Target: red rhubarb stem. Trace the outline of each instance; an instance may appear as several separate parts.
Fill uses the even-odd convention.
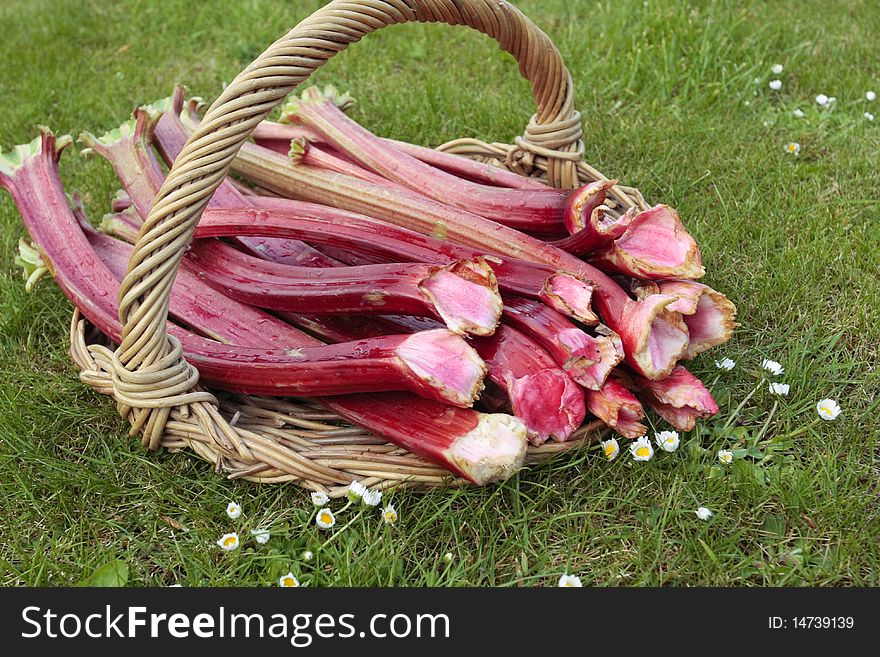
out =
[[[309,128],[320,135],[337,149],[364,167],[393,182],[436,200],[470,211],[513,228],[541,234],[557,234],[564,231],[564,213],[570,192],[548,188],[541,190],[506,189],[477,184],[435,168],[409,155],[395,146],[378,138],[345,115],[331,99],[313,87],[303,92],[301,99],[291,99],[284,108],[285,116]]]
[[[402,393],[391,393],[384,395],[350,395],[333,400],[321,399],[325,407],[356,424],[386,437],[393,442],[479,484],[506,478],[522,465],[525,452],[525,428],[519,420],[507,415],[482,413],[456,408]],[[0,184],[12,194],[28,230],[38,243],[61,288],[89,320],[112,339],[118,340],[121,332],[114,300],[118,291],[118,282],[91,247],[70,209],[58,175],[57,164],[61,149],[70,142],[69,138],[61,138],[56,146],[54,135],[44,130],[42,137],[31,144],[19,147],[13,153],[0,155]],[[319,342],[289,327],[289,348],[311,347]],[[172,336],[224,346],[170,325]],[[277,344],[279,337],[270,331],[262,333],[259,322],[251,329],[264,338],[266,344]]]

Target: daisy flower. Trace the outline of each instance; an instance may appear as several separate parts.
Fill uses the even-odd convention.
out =
[[[383,508],[382,513],[383,520],[386,524],[393,525],[397,523],[398,519],[398,514],[394,506],[389,503]]]
[[[302,558],[306,561],[310,561],[312,560],[314,556],[312,552],[310,551],[305,551],[302,556]]]
[[[223,551],[232,551],[237,549],[240,545],[240,540],[238,534],[235,532],[231,532],[223,535],[216,543]]]
[[[778,75],[782,73],[784,69],[783,65],[776,63],[778,64],[774,64],[771,68],[771,72],[776,75]]]
[[[831,421],[836,419],[841,414],[841,409],[837,401],[830,399],[823,399],[818,402],[816,407],[819,415],[823,420]]]
[[[299,587],[300,585],[298,579],[290,572],[286,573],[288,574],[282,576],[279,580],[279,586],[283,588],[292,587]]]
[[[364,504],[368,506],[373,507],[377,506],[380,502],[382,497],[382,492],[377,490],[367,489],[363,494],[361,499]]]
[[[659,448],[667,452],[673,452],[678,449],[680,442],[679,434],[675,431],[663,431],[655,434],[655,442]]]
[[[717,452],[717,457],[720,462],[726,465],[728,465],[732,463],[734,459],[732,451],[722,449]]]
[[[771,382],[769,385],[769,389],[772,394],[783,396],[788,396],[790,389],[790,385],[785,383]]]
[[[315,506],[322,507],[329,503],[330,497],[324,492],[315,491],[317,492],[311,492],[310,497],[312,502]]]
[[[450,552],[446,552],[443,558],[445,562],[450,563],[454,560],[454,555]]]
[[[564,574],[559,578],[558,587],[582,587],[581,579],[577,576]]]
[[[257,529],[252,529],[250,533],[254,538],[258,544],[263,544],[267,543],[270,539],[270,534],[268,530],[263,528],[259,528]]]
[[[829,97],[824,94],[820,94],[816,96],[815,101],[818,105],[823,106],[825,106],[829,104]]]
[[[779,362],[767,359],[764,359],[761,364],[763,369],[774,375],[780,375],[784,373],[784,369]]]
[[[869,101],[874,101],[876,98],[876,93],[873,91],[867,91],[866,94],[866,99]]]
[[[874,115],[869,112],[865,112],[864,115],[865,118],[869,121],[874,121]]]
[[[736,362],[731,359],[727,357],[720,361],[716,360],[715,363],[716,368],[728,371],[732,370],[736,366]]]
[[[620,450],[618,441],[613,437],[610,439],[605,441],[601,441],[600,445],[607,460],[612,462],[618,455]]]
[[[347,495],[349,499],[354,502],[363,497],[363,496],[366,491],[366,487],[358,481],[354,481],[349,485],[349,489]]]
[[[780,79],[775,79],[771,81],[770,80],[769,85],[770,89],[774,90],[778,90],[782,88],[782,83]]]
[[[636,461],[648,461],[654,456],[654,450],[647,437],[642,437],[631,444],[629,448],[633,458]]]
[[[799,155],[801,147],[799,143],[795,142],[790,142],[785,145],[784,149],[785,149],[786,153],[791,154],[795,156]]]
[[[242,513],[242,509],[240,505],[234,502],[230,502],[226,508],[226,513],[229,518],[234,520],[239,518]]]
[[[325,507],[319,510],[315,517],[315,521],[318,527],[322,529],[329,529],[333,527],[336,521],[331,509]]]
[[[696,510],[696,514],[699,519],[705,521],[712,517],[714,515],[712,511],[705,507],[700,507]]]
[[[792,112],[796,118],[804,118],[805,114],[801,109],[796,109]]]

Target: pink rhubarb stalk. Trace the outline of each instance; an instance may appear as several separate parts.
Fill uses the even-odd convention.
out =
[[[700,380],[679,364],[666,379],[659,381],[651,381],[641,377],[633,377],[633,384],[641,400],[650,407],[675,428],[681,431],[689,431],[693,429],[698,418],[707,418],[716,414],[719,409],[713,397]]]
[[[459,338],[443,330],[432,334],[399,335],[338,345],[305,346],[301,348],[237,346],[211,340],[172,326],[170,331],[179,339],[205,381],[224,389],[255,394],[330,395],[391,390],[412,390],[424,396],[467,407],[480,392],[485,368],[475,351]],[[69,207],[57,173],[57,158],[70,139],[63,139],[56,145],[54,138],[47,132],[39,140],[18,148],[13,157],[4,156],[0,162],[0,184],[13,194],[26,226],[62,289],[85,315],[117,342],[121,333],[114,302],[120,286],[109,270],[98,258]],[[191,286],[172,301],[176,308],[187,311],[187,323],[205,327],[206,333],[218,337],[221,327],[234,336],[246,332],[248,321],[259,321],[250,310],[215,298],[206,300],[196,296]],[[123,274],[127,263],[128,247],[118,242],[115,265]],[[103,247],[116,241],[90,230]],[[280,321],[269,329],[281,333]],[[459,371],[450,366],[450,358],[459,364]],[[234,316],[227,320],[224,311]]]
[[[365,266],[324,268],[294,267],[266,262],[235,250],[214,248],[214,244],[197,241],[191,245],[188,255],[190,262],[205,280],[231,298],[266,309],[322,314],[408,314],[434,317],[442,320],[450,330],[458,334],[491,335],[500,319],[502,304],[492,270],[481,260],[464,260],[441,266],[418,263],[370,265]]]
[[[525,299],[505,296],[503,316],[505,322],[534,338],[569,375],[576,382],[589,389],[600,389],[612,370],[621,360],[623,356],[619,340],[616,335],[594,337],[586,333],[557,312],[541,304]]]
[[[418,145],[386,138],[382,140],[425,163],[466,180],[484,185],[515,189],[544,191],[552,188],[536,179],[519,175],[496,166],[461,156]],[[311,144],[321,144],[323,150],[338,155],[337,151],[323,141],[319,134],[303,126],[279,123],[263,120],[252,134],[252,138],[260,145],[283,154],[288,153],[288,146],[293,139],[302,139]]]
[[[726,296],[708,286],[691,281],[664,281],[659,284],[660,293],[678,296],[679,300],[670,306],[671,309],[682,314],[688,329],[690,340],[684,357],[690,359],[712,347],[726,343],[731,338],[735,325],[736,307]]]
[[[196,229],[196,238],[211,237],[225,237],[241,235],[292,238],[313,244],[331,245],[345,251],[354,251],[381,262],[418,262],[444,264],[456,259],[476,259],[482,256],[495,273],[500,288],[535,299],[539,299],[560,312],[588,324],[595,324],[598,320],[590,308],[592,289],[575,276],[554,270],[546,266],[492,254],[484,254],[481,250],[450,243],[365,216],[311,203],[278,199],[265,201],[263,208],[207,208]]]
[[[528,429],[529,440],[537,446],[549,439],[564,441],[579,427],[585,416],[584,394],[580,387],[558,367],[549,354],[531,338],[511,327],[501,325],[492,337],[474,339],[474,346],[487,365],[489,377],[509,399],[514,415],[522,420]],[[345,342],[385,333],[403,333],[413,329],[407,318],[397,321],[390,318],[347,318],[343,321],[332,317],[307,317],[294,315],[284,317],[290,322],[323,340],[334,342]]]
[[[522,419],[529,431],[529,440],[536,445],[543,444],[546,440],[565,441],[582,422],[585,416],[584,391],[559,368],[549,354],[527,336],[509,326],[501,325],[492,337],[475,339],[475,347],[488,366],[490,378],[506,393],[510,401],[514,415]]]
[[[586,401],[588,410],[624,437],[631,439],[636,439],[646,434],[648,428],[639,422],[645,415],[642,405],[634,395],[622,384],[614,378],[609,378],[598,391],[586,390]]]
[[[485,414],[441,404],[404,393],[390,393],[382,395],[349,395],[332,400],[322,399],[324,406],[353,423],[384,436],[396,444],[426,458],[475,483],[481,484],[507,478],[522,465],[526,446],[526,429],[520,420],[503,414]],[[63,137],[57,144],[53,135],[44,130],[41,138],[10,153],[0,155],[0,184],[12,194],[28,230],[37,242],[60,287],[88,319],[112,339],[119,340],[121,329],[116,314],[117,281],[91,247],[69,207],[58,173],[57,165],[61,150],[71,141]],[[318,341],[290,327],[285,339],[291,349],[318,346]],[[271,329],[264,331],[260,322],[250,325],[254,335],[260,335],[264,345],[277,345],[280,336]],[[223,346],[169,324],[171,336]],[[247,363],[235,364],[235,369],[246,369]],[[200,360],[198,367],[207,364]]]
[[[592,286],[595,304],[604,322],[620,336],[628,365],[650,379],[661,379],[668,375],[686,350],[688,341],[687,328],[680,314],[666,308],[678,298],[667,295],[654,295],[638,301],[634,300],[607,275],[576,257],[527,235],[466,211],[441,204],[414,193],[406,195],[399,191],[389,196],[387,189],[355,178],[302,165],[292,166],[284,158],[253,144],[245,143],[233,164],[233,169],[276,193],[366,214],[423,233],[461,244],[543,264],[575,275]],[[179,117],[194,125],[198,118],[182,113]],[[253,201],[259,206],[264,200],[254,196]]]
[[[672,278],[685,279],[699,278],[705,273],[697,243],[684,227],[677,212],[666,205],[658,205],[650,209],[639,213],[629,221],[623,234],[605,247],[590,254],[589,261],[606,272],[623,274],[644,279],[659,280]]]
[[[541,234],[558,234],[564,231],[564,215],[569,197],[579,193],[548,188],[541,190],[508,189],[476,184],[428,165],[375,136],[345,115],[339,108],[333,93],[322,93],[315,86],[305,90],[300,99],[292,98],[283,109],[285,117],[310,128],[342,153],[362,166],[386,179],[441,202],[470,211],[513,228]]]

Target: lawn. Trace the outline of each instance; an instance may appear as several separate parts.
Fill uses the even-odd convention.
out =
[[[880,322],[880,101],[868,102],[865,91],[880,89],[876,36],[880,31],[880,7],[873,1],[724,2],[523,0],[519,6],[553,38],[570,68],[585,129],[586,159],[602,171],[640,188],[649,201],[674,205],[702,246],[708,281],[738,305],[741,326],[730,343],[695,360],[691,369],[711,386],[722,411],[683,438],[679,451],[636,464],[625,454],[608,464],[596,449],[527,471],[497,487],[389,494],[401,517],[396,527],[383,526],[377,513],[341,512],[335,535],[316,529],[308,496],[296,487],[226,481],[193,455],[144,452],[108,399],[83,386],[67,357],[70,304],[48,279],[28,295],[13,259],[23,227],[8,194],[0,196],[0,585],[76,584],[113,559],[125,562],[130,585],[272,586],[289,570],[311,586],[424,585],[517,586],[552,585],[567,571],[590,585],[880,585],[880,492],[877,412]],[[290,2],[7,0],[0,7],[0,144],[5,149],[34,138],[37,123],[61,133],[102,132],[122,122],[135,105],[166,96],[177,81],[210,100],[262,49],[322,3]],[[359,100],[352,116],[380,134],[431,146],[464,135],[508,142],[524,128],[534,106],[514,63],[487,38],[459,27],[406,25],[373,34],[322,68],[314,80],[348,89]],[[93,219],[106,212],[116,187],[109,165],[69,154],[61,162],[67,188],[80,190]],[[223,533],[268,526],[271,541],[224,554],[214,543]],[[819,420],[814,406],[825,396],[839,400],[844,412],[834,423]],[[775,378],[760,369],[763,358],[779,360],[786,372]],[[768,380],[790,383],[789,396],[770,395]],[[729,466],[719,465],[714,454],[723,447],[739,457]],[[223,511],[233,499],[243,507],[243,517],[231,521]],[[724,356],[737,361],[733,371],[718,370],[713,363]],[[838,100],[822,109],[813,99],[821,92]],[[698,505],[715,512],[707,522],[695,516]],[[802,146],[797,158],[784,150],[790,141]]]

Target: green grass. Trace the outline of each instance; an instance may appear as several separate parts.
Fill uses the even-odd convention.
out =
[[[880,338],[880,120],[868,123],[865,90],[880,89],[880,63],[875,55],[880,9],[873,1],[722,2],[526,0],[520,7],[554,38],[571,70],[585,127],[587,161],[642,190],[649,200],[675,205],[702,246],[709,283],[726,292],[739,307],[741,327],[730,344],[696,360],[692,369],[712,386],[722,409],[719,418],[683,438],[681,450],[638,465],[623,457],[608,465],[595,450],[526,472],[499,487],[390,495],[402,518],[393,530],[368,513],[330,541],[310,523],[310,504],[299,488],[225,481],[192,455],[145,453],[107,399],[81,385],[66,355],[70,305],[48,280],[27,295],[12,257],[23,228],[7,194],[0,199],[0,584],[74,584],[114,558],[124,560],[136,585],[270,585],[290,569],[312,585],[548,585],[568,571],[595,585],[880,585],[880,487],[878,483],[878,342]],[[103,131],[121,123],[135,105],[167,95],[177,80],[209,99],[260,51],[320,3],[239,2],[145,1],[6,1],[0,7],[0,143],[4,148],[33,139],[38,122],[61,132]],[[379,133],[431,146],[462,135],[507,141],[522,130],[534,107],[513,62],[486,38],[461,28],[409,25],[383,30],[331,61],[315,78],[349,90],[360,100],[353,116]],[[93,217],[104,213],[115,188],[109,166],[68,155],[61,164],[68,188],[81,190]],[[213,543],[223,532],[266,525],[274,534],[269,544],[222,554]],[[786,398],[771,398],[758,370],[764,356],[781,361],[793,392]],[[824,396],[839,399],[845,413],[834,423],[816,423],[815,402]],[[714,452],[721,447],[753,450],[728,468],[714,467]],[[819,113],[812,98],[821,92],[839,99],[832,112]],[[769,91],[770,65],[784,63],[782,91]],[[223,514],[228,500],[241,502],[245,516],[233,523]],[[719,374],[712,361],[727,355],[738,362],[735,371]],[[698,503],[716,512],[708,523],[695,518]],[[797,160],[782,151],[789,140],[803,145]],[[310,563],[299,558],[303,549],[316,552]],[[340,515],[340,526],[354,518],[350,510]]]

